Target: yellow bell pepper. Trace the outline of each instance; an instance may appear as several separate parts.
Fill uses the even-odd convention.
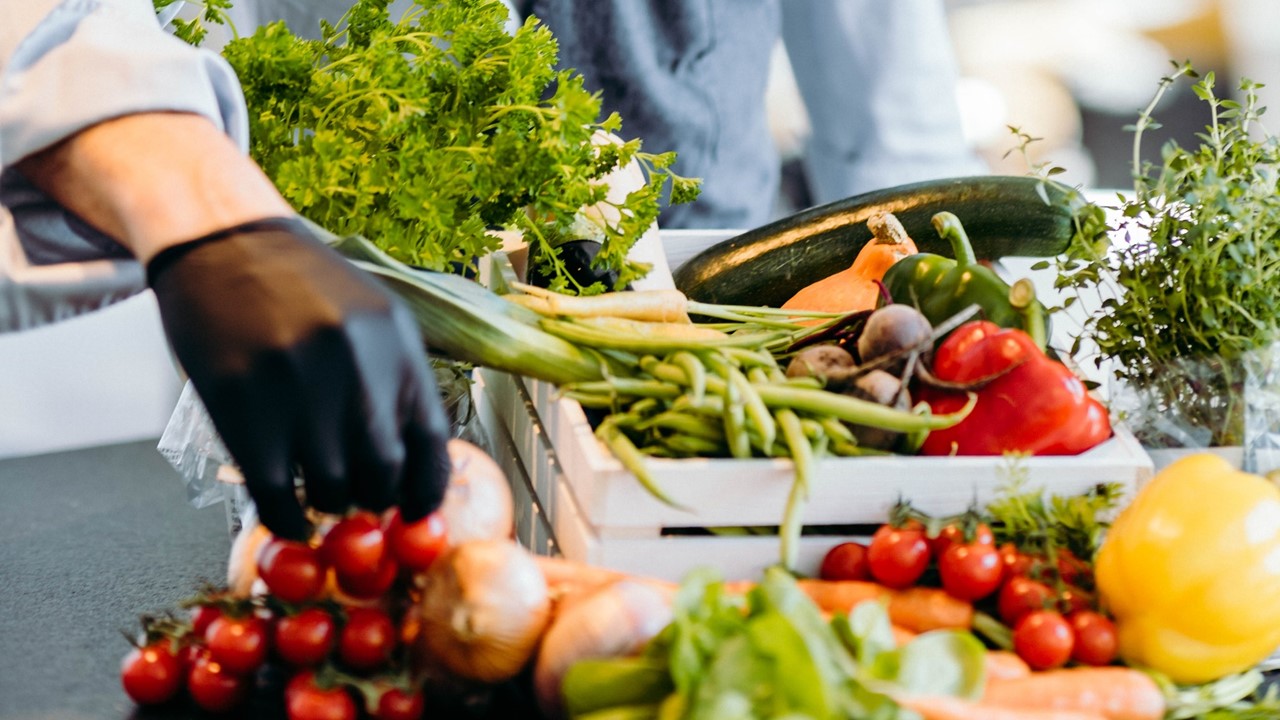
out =
[[[1159,472],[1118,516],[1098,553],[1095,576],[1102,598],[1116,619],[1121,657],[1129,663],[1161,671],[1179,683],[1203,683],[1252,667],[1280,646],[1280,489],[1262,477],[1240,471],[1218,456],[1204,453],[1184,457]]]

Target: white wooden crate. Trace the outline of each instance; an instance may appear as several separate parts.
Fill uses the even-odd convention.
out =
[[[478,370],[475,388],[477,410],[494,448],[495,457],[511,477],[517,501],[518,538],[533,550],[630,572],[677,579],[696,565],[713,565],[729,578],[757,578],[764,568],[777,562],[780,553],[777,536],[681,535],[692,528],[778,525],[793,481],[792,463],[784,459],[648,459],[650,471],[668,494],[693,511],[670,507],[651,496],[596,438],[580,404],[560,397],[554,385],[489,370]],[[922,511],[937,515],[954,514],[992,499],[1016,472],[1027,479],[1027,487],[1063,495],[1082,493],[1102,482],[1114,482],[1131,494],[1152,475],[1152,462],[1139,443],[1121,426],[1112,439],[1081,455],[1070,457],[993,458],[987,457],[896,457],[828,458],[818,461],[803,519],[806,526],[844,526],[834,535],[808,535],[801,539],[797,570],[814,573],[826,549],[850,537],[848,526],[880,524],[896,501],[906,498]],[[671,254],[674,265],[695,251],[686,246]],[[715,236],[704,233],[695,239],[701,243],[714,242]]]

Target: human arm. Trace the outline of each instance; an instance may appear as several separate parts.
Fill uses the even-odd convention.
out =
[[[809,116],[812,133],[804,163],[816,203],[821,204],[866,191],[938,177],[984,174],[987,170],[964,142],[955,92],[956,70],[941,0],[807,0],[803,2],[782,2],[783,38]]]
[[[265,524],[277,534],[301,538],[308,529],[294,489],[294,468],[305,478],[307,505],[338,513],[353,505],[379,509],[398,503],[411,520],[439,504],[448,475],[447,423],[414,321],[402,304],[330,249],[288,206],[214,116],[181,111],[133,111],[100,119],[15,160],[11,168],[61,208],[144,262],[173,350],[201,396],[218,431],[241,470]]]

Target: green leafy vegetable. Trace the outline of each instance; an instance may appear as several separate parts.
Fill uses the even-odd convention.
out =
[[[201,2],[189,2],[200,10],[197,14],[189,19],[175,17],[172,21],[174,36],[192,45],[200,45],[207,35],[208,29],[206,24],[226,25],[235,31],[234,25],[230,22],[227,12],[232,6],[232,0],[205,0]],[[153,6],[157,13],[172,5],[180,0],[153,0]]]
[[[304,40],[277,22],[226,45],[224,55],[240,77],[250,112],[251,154],[297,211],[336,234],[367,236],[400,261],[436,270],[466,272],[476,258],[499,247],[492,229],[520,230],[539,257],[549,258],[552,289],[581,292],[605,289],[580,287],[568,274],[553,251],[558,242],[586,237],[604,243],[594,267],[617,270],[620,286],[640,277],[648,268],[625,259],[629,249],[655,221],[668,180],[671,202],[688,202],[696,196],[699,184],[669,171],[675,154],[643,152],[640,141],[600,142],[622,127],[617,114],[601,119],[600,99],[585,89],[582,77],[569,70],[556,70],[558,47],[549,30],[532,17],[512,35],[505,30],[509,12],[499,0],[421,0],[397,22],[389,17],[387,0],[357,0],[341,24],[321,23],[321,40]],[[605,176],[635,161],[648,173],[643,185],[621,200],[606,198]]]
[[[595,720],[622,717],[702,720],[733,718],[808,718],[812,720],[885,719],[913,717],[891,700],[892,694],[914,692],[975,697],[983,690],[984,647],[971,634],[960,632],[927,633],[901,649],[895,647],[886,609],[873,603],[860,605],[851,618],[839,614],[828,624],[786,571],[769,569],[762,583],[743,596],[726,594],[723,584],[710,570],[691,573],[676,595],[673,622],[649,644],[641,657],[584,661],[573,665],[565,679],[564,691],[571,718]]]

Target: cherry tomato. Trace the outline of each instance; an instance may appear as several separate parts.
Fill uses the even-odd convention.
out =
[[[871,577],[867,559],[868,549],[866,545],[856,542],[845,542],[836,545],[827,552],[820,566],[819,575],[822,580],[867,580]]]
[[[930,548],[934,558],[941,558],[948,548],[955,544],[970,542],[977,544],[994,545],[994,537],[989,526],[984,523],[980,523],[975,527],[971,541],[966,540],[963,525],[953,523],[945,526],[939,531],[936,537],[930,539]]]
[[[396,644],[396,631],[393,623],[387,614],[377,609],[356,607],[348,609],[348,615],[339,637],[339,656],[346,665],[359,670],[373,669],[387,663]]]
[[[1008,579],[1001,588],[997,600],[997,607],[999,615],[1006,624],[1014,627],[1026,613],[1050,608],[1055,600],[1055,593],[1049,586],[1025,576],[1019,575]]]
[[[373,714],[374,720],[420,720],[424,713],[424,695],[419,691],[408,693],[398,688],[389,688],[380,696],[376,709]]]
[[[154,705],[166,702],[174,697],[181,688],[183,677],[181,660],[169,647],[168,642],[163,641],[140,648],[135,647],[123,659],[121,667],[121,681],[126,694],[136,703],[143,705]]]
[[[228,711],[240,704],[246,695],[248,688],[248,680],[244,676],[231,672],[209,656],[205,655],[198,659],[188,674],[187,681],[188,692],[195,704],[208,712],[219,713]]]
[[[274,646],[277,654],[285,661],[300,667],[317,665],[326,659],[333,647],[336,634],[336,625],[331,615],[320,608],[312,607],[303,610],[293,615],[282,617],[276,622],[273,634]]]
[[[325,563],[341,574],[356,575],[372,571],[382,563],[387,553],[386,538],[378,518],[371,512],[359,511],[344,518],[335,524],[324,536],[321,547],[321,553]]]
[[[1118,643],[1116,627],[1110,619],[1100,613],[1088,609],[1070,614],[1067,619],[1076,637],[1070,658],[1079,664],[1101,666],[1110,664],[1116,659]]]
[[[944,590],[949,594],[959,599],[973,601],[988,596],[999,588],[1003,570],[998,552],[993,544],[973,543],[952,544],[938,561],[938,568]]]
[[[1084,610],[1092,610],[1095,606],[1095,599],[1093,595],[1078,587],[1067,585],[1059,596],[1057,602],[1059,610],[1065,615]]]
[[[1025,614],[1014,628],[1013,637],[1014,651],[1035,670],[1046,670],[1061,667],[1070,659],[1074,643],[1074,633],[1069,623],[1059,612],[1051,610],[1040,610]]]
[[[195,663],[199,658],[208,654],[208,649],[201,644],[187,644],[182,647],[178,655],[182,669],[184,674],[188,673]]]
[[[320,596],[326,582],[326,569],[317,550],[304,543],[282,539],[274,539],[263,549],[258,561],[259,573],[271,594],[285,602],[300,603],[315,599]]]
[[[314,683],[315,673],[312,669],[301,669],[294,674],[285,685],[284,694],[285,701],[287,706],[289,700],[297,691],[309,686]]]
[[[268,626],[262,619],[251,616],[235,618],[224,615],[214,620],[209,626],[205,635],[205,643],[209,650],[211,656],[226,672],[243,675],[254,672],[265,661],[268,648]]]
[[[372,599],[382,595],[393,585],[398,569],[393,555],[389,550],[385,534],[376,516],[368,512],[361,511],[351,515],[338,522],[324,537],[321,547],[321,556],[325,563],[333,568],[339,588],[347,594],[360,599]]]
[[[1006,543],[1000,546],[999,551],[1004,571],[1003,575],[1006,580],[1019,576],[1027,576],[1031,571],[1034,561],[1031,556],[1021,552],[1013,543]]]
[[[387,538],[393,555],[400,565],[413,571],[424,571],[448,548],[448,532],[444,517],[438,510],[413,523],[404,523],[398,508],[393,508],[389,513],[385,525]]]
[[[871,575],[882,584],[894,588],[905,588],[917,581],[929,565],[930,553],[925,531],[917,526],[898,528],[884,524],[874,533],[868,548],[868,564]]]
[[[343,687],[323,688],[317,685],[313,675],[300,680],[296,678],[290,682],[286,692],[286,713],[289,720],[354,720],[357,716],[357,708],[350,694]]]
[[[1055,554],[1058,572],[1063,582],[1070,584],[1076,584],[1091,575],[1092,571],[1088,563],[1080,559],[1069,550],[1065,548],[1058,548]]]
[[[197,637],[203,637],[209,625],[216,619],[222,615],[222,611],[218,607],[211,605],[198,605],[190,609],[190,616],[192,628],[192,633]]]

